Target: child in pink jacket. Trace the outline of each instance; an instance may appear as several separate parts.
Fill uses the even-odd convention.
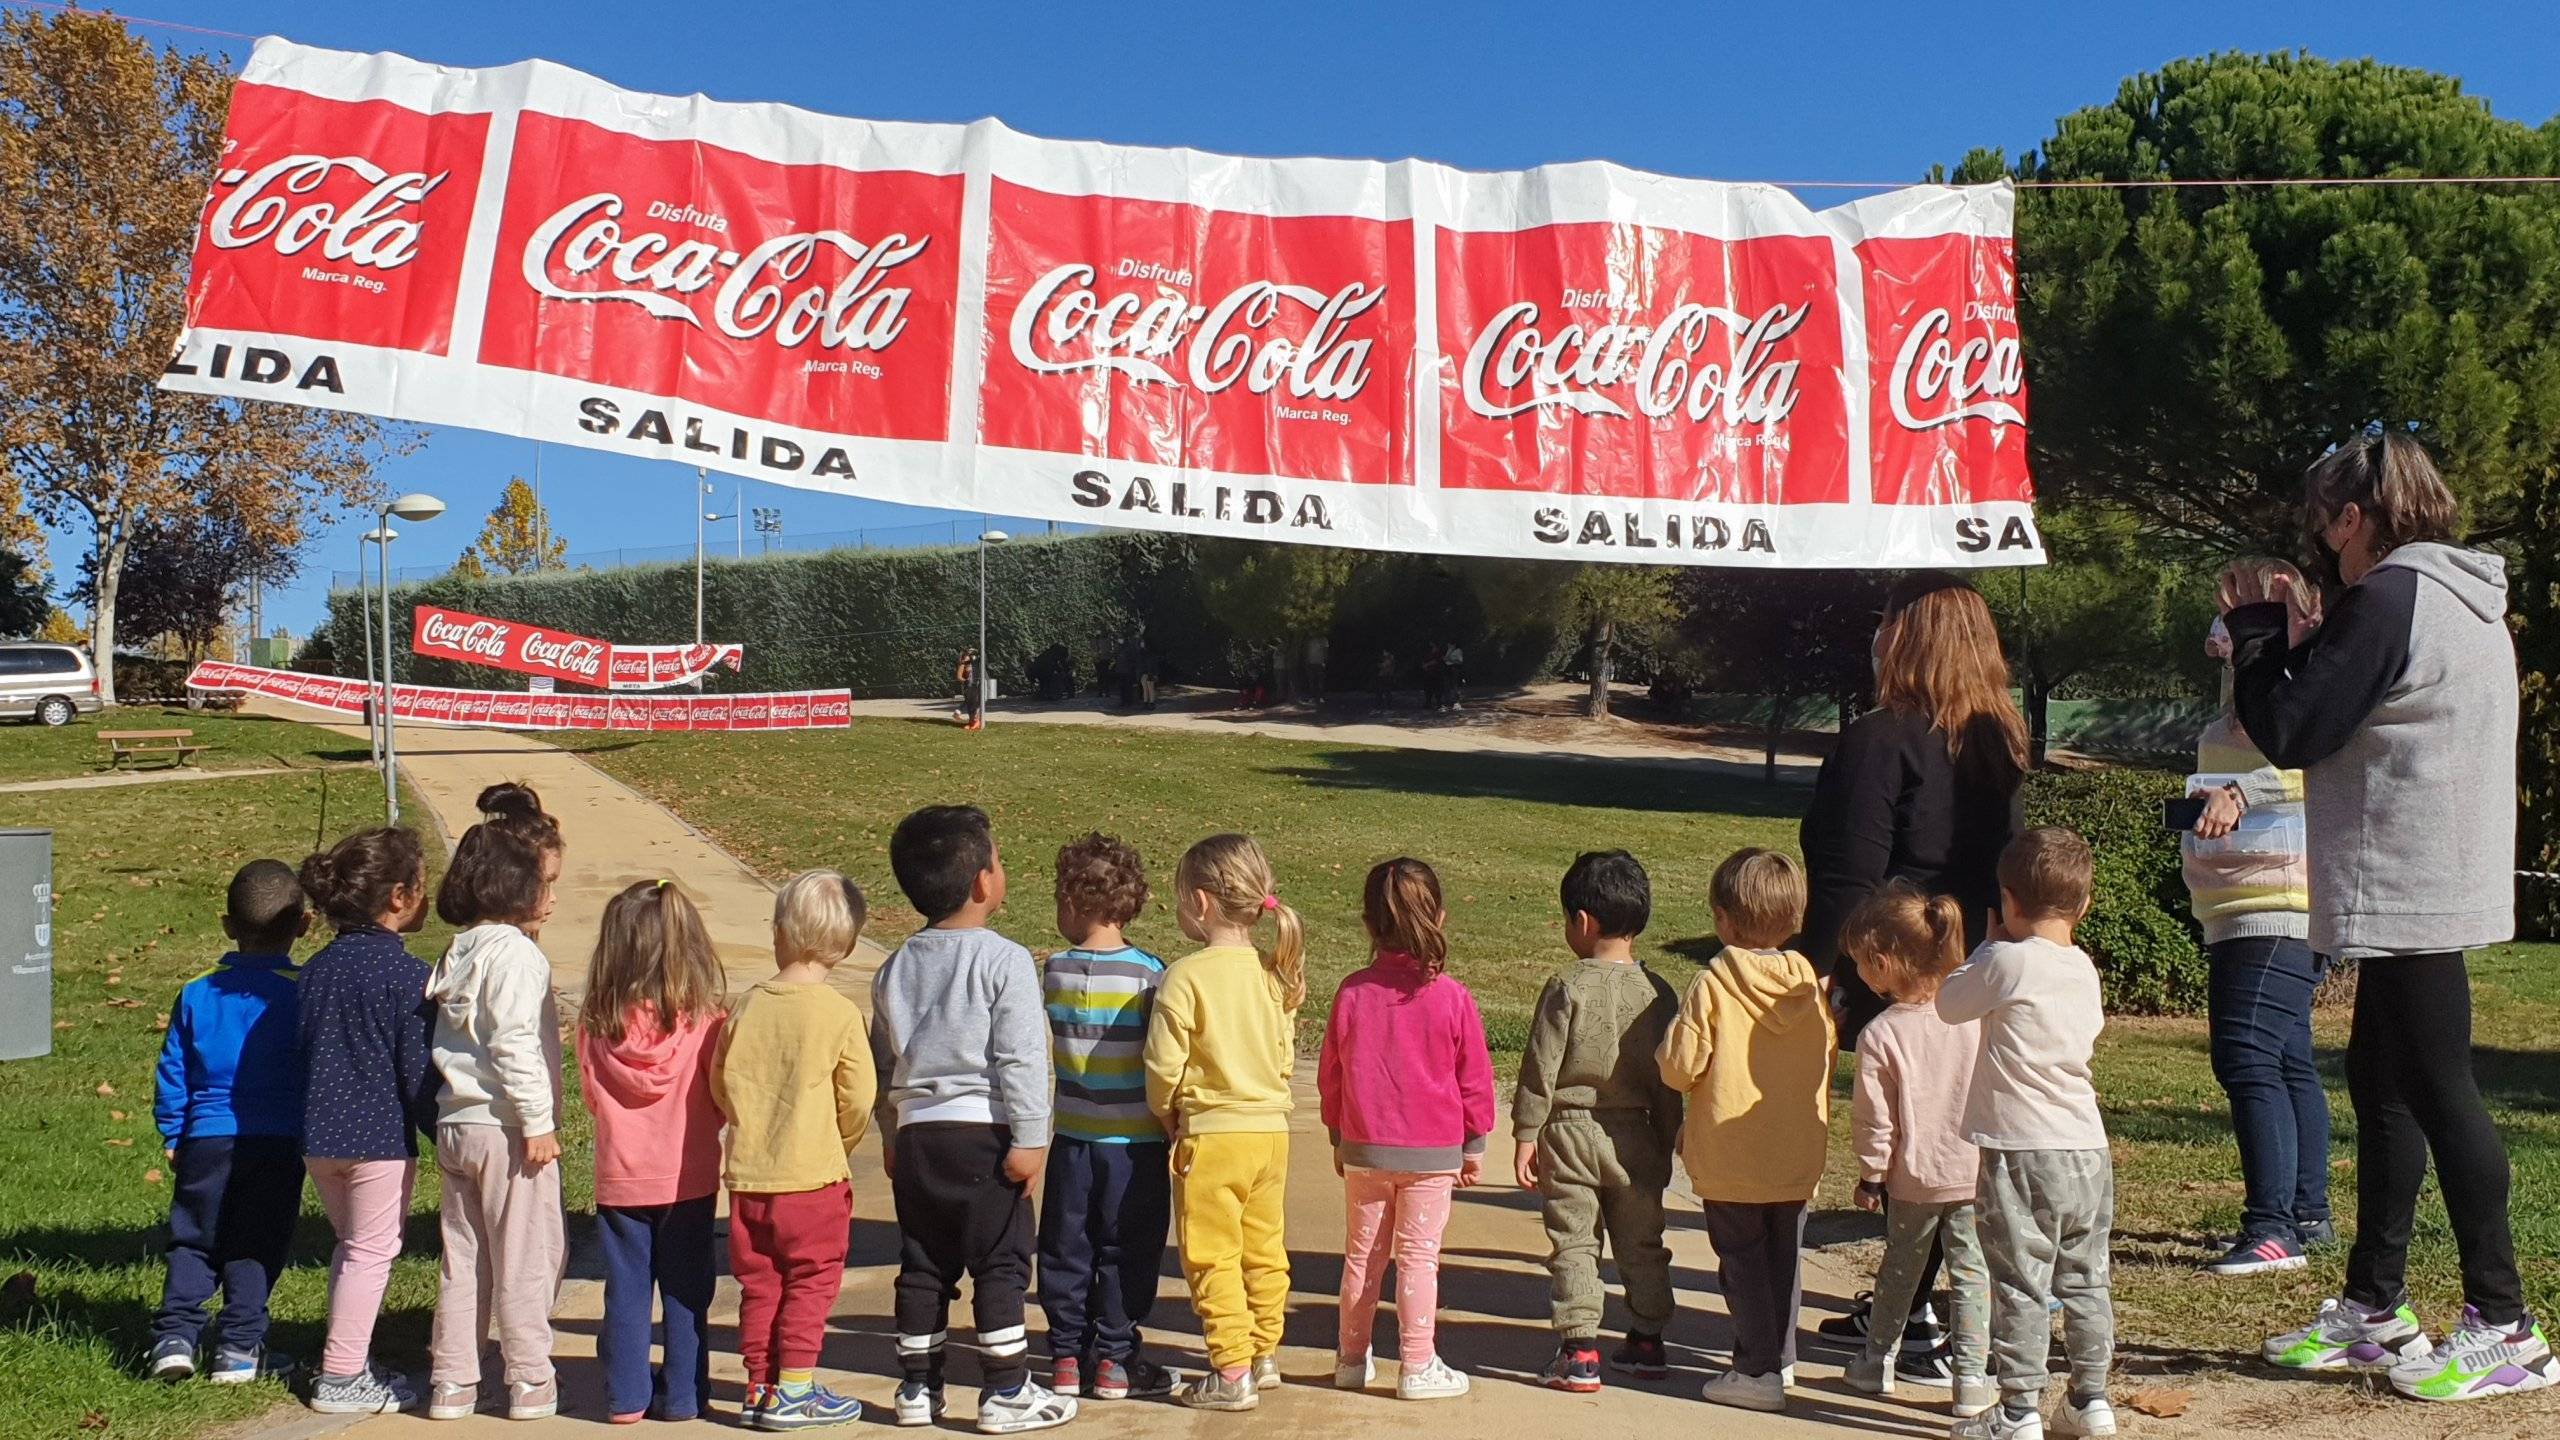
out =
[[[1496,1112],[1486,1034],[1472,993],[1446,973],[1445,911],[1437,878],[1423,861],[1399,857],[1372,868],[1364,888],[1364,920],[1375,947],[1372,965],[1348,977],[1337,992],[1318,1069],[1322,1115],[1334,1143],[1336,1170],[1346,1178],[1347,1230],[1339,1310],[1337,1387],[1361,1390],[1375,1377],[1369,1347],[1390,1245],[1397,1270],[1401,1365],[1397,1394],[1408,1401],[1453,1398],[1468,1392],[1469,1379],[1436,1357],[1437,1260],[1455,1189],[1476,1184]]]

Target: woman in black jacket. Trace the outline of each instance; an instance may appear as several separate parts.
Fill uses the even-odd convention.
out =
[[[1967,946],[1980,944],[1999,898],[1996,868],[2001,853],[2022,827],[2021,787],[2028,763],[2026,728],[2009,692],[2009,673],[1989,610],[1978,593],[1954,575],[1922,572],[1891,587],[1874,644],[1877,707],[1845,727],[1820,772],[1799,836],[1808,871],[1809,907],[1798,949],[1831,979],[1841,1046],[1854,1050],[1860,1030],[1888,1006],[1864,982],[1838,942],[1845,921],[1861,902],[1891,880],[1907,880],[1927,893],[1952,895],[1964,909]],[[1907,1382],[1952,1384],[1952,1370],[1937,1331],[1916,1313],[1904,1337],[1897,1372]],[[1819,1326],[1825,1334],[1864,1339],[1868,1314],[1862,1306]],[[1921,1296],[1933,1293],[1940,1259],[1934,1248],[1920,1279]]]

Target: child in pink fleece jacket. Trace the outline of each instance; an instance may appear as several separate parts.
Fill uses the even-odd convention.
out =
[[[1336,1170],[1346,1178],[1347,1230],[1339,1310],[1337,1387],[1361,1390],[1375,1377],[1369,1347],[1390,1245],[1397,1270],[1401,1365],[1397,1394],[1407,1400],[1452,1399],[1470,1388],[1467,1377],[1439,1360],[1435,1347],[1438,1256],[1455,1189],[1478,1183],[1486,1140],[1496,1121],[1492,1071],[1483,1024],[1471,992],[1447,974],[1442,891],[1429,865],[1400,857],[1374,866],[1364,885],[1364,920],[1375,947],[1372,965],[1348,977],[1337,992],[1319,1063],[1322,1116],[1334,1143]]]
[[[710,1354],[707,1313],[715,1287],[714,1211],[721,1180],[721,1115],[713,1100],[710,1067],[725,1020],[726,978],[697,908],[671,882],[646,880],[625,888],[604,909],[576,1044],[584,1100],[593,1114],[597,1228],[607,1272],[599,1349],[612,1423],[631,1423],[652,1412],[671,1422],[697,1418],[707,1410]],[[654,1376],[650,1365],[653,1299],[663,1300],[664,1365]]]

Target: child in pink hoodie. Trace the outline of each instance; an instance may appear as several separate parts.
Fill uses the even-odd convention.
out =
[[[1373,867],[1364,886],[1364,920],[1375,947],[1372,965],[1348,977],[1338,990],[1320,1057],[1321,1113],[1335,1146],[1335,1168],[1346,1180],[1347,1230],[1339,1309],[1337,1387],[1361,1390],[1374,1378],[1370,1339],[1391,1243],[1398,1276],[1399,1397],[1410,1400],[1455,1398],[1469,1390],[1468,1378],[1439,1360],[1435,1347],[1438,1256],[1455,1189],[1477,1184],[1496,1112],[1485,1030],[1472,994],[1446,972],[1445,912],[1437,876],[1420,860],[1397,858]]]
[[[712,1099],[709,1066],[725,1016],[726,979],[698,911],[672,882],[637,882],[613,898],[604,911],[579,1026],[577,1049],[583,1096],[595,1119],[595,1192],[599,1236],[607,1273],[599,1351],[612,1423],[627,1425],[651,1413],[669,1422],[693,1419],[705,1412],[709,1381],[708,1309],[715,1285],[714,1212],[721,1177],[720,1114]],[[664,1365],[655,1377],[650,1368],[652,1293],[664,1303]]]

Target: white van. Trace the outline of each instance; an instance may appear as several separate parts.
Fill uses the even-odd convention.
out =
[[[31,718],[47,726],[65,726],[78,716],[101,711],[100,686],[89,657],[79,649],[58,644],[20,643],[0,645],[0,717]]]

